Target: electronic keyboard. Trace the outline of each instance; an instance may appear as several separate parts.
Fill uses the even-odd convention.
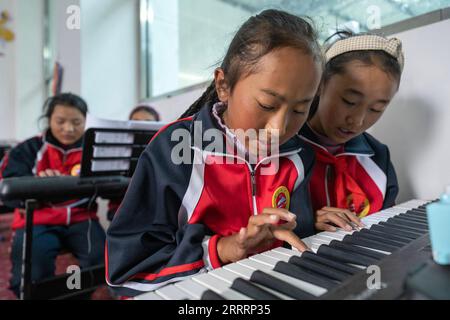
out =
[[[130,178],[121,176],[84,177],[60,176],[58,177],[47,177],[43,178],[33,177],[27,177],[7,178],[0,181],[0,200],[4,202],[9,201],[32,199],[42,201],[55,201],[61,199],[67,199],[68,196],[74,198],[89,197],[93,195],[107,197],[123,196],[130,182]]]
[[[337,232],[322,232],[303,240],[311,250],[303,252],[280,247],[225,266],[221,268],[195,275],[188,279],[167,285],[156,290],[134,297],[137,300],[292,300],[343,299],[400,299],[404,290],[403,286],[408,273],[416,267],[431,259],[431,254],[425,205],[430,202],[419,200],[412,200],[405,203],[378,212],[362,219],[366,227],[348,232],[339,228]]]

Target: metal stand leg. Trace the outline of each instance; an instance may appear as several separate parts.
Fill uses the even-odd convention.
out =
[[[32,277],[32,252],[33,230],[33,222],[34,210],[36,210],[38,206],[38,202],[35,200],[26,200],[25,204],[26,214],[25,220],[26,224],[23,242],[22,261],[22,272],[20,292],[20,300],[30,300],[31,298],[32,280],[31,275]]]

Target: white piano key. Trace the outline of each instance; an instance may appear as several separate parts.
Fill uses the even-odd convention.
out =
[[[239,275],[230,271],[225,270],[221,269],[222,270],[216,270],[212,271],[213,275],[227,282],[231,285],[234,281],[235,280],[240,277]],[[291,300],[293,299],[281,293],[275,291],[271,289],[260,285],[256,283],[252,282],[255,286],[257,286],[266,291],[273,294],[281,299],[286,300]],[[250,297],[247,297],[248,300],[250,300]],[[245,279],[248,280],[250,279]]]
[[[272,251],[268,251],[262,254],[262,255],[266,256],[277,261],[283,261],[287,262],[290,260],[291,256],[287,256],[287,255]]]
[[[248,269],[248,268],[242,266],[237,263],[235,263],[228,265],[224,266],[224,269],[228,270],[237,274],[245,279],[250,279],[253,272],[253,271]]]
[[[156,289],[156,293],[164,298],[164,299],[169,300],[190,300],[194,298],[194,297],[190,295],[186,292],[178,288],[174,285],[169,285],[164,287],[157,290]]]
[[[191,279],[224,297],[225,299],[230,300],[246,300],[247,297],[229,288],[228,284],[222,280],[218,278],[208,274],[202,274]]]
[[[290,257],[294,255],[301,256],[302,254],[302,252],[287,249],[287,248],[282,247],[278,247],[268,252],[276,252],[287,255]]]
[[[154,292],[149,292],[135,297],[134,300],[163,300],[165,299]]]
[[[215,277],[214,277],[208,273],[209,274],[204,274],[197,276],[193,277],[192,280],[206,287],[207,288],[220,294],[220,293],[225,291],[229,289],[225,282],[221,281]]]
[[[176,283],[175,286],[178,288],[184,291],[197,299],[201,299],[201,297],[205,291],[209,289],[190,279]]]
[[[269,266],[247,259],[246,259],[239,262],[238,263],[250,269],[263,271],[281,280],[299,288],[315,296],[320,296],[327,292],[327,289],[318,286],[292,277],[272,270]]]
[[[217,269],[209,273],[212,274],[214,276],[227,282],[231,285],[236,278],[241,277],[241,276],[233,272],[227,270],[223,268],[219,269]]]
[[[316,239],[320,239],[326,241],[327,241],[327,243],[331,242],[332,240],[336,240],[341,241],[345,236],[346,235],[336,234],[318,234],[316,238]]]
[[[249,258],[249,259],[262,263],[266,264],[272,268],[274,268],[276,264],[276,263],[281,261],[263,254],[261,254],[259,255],[253,256]]]

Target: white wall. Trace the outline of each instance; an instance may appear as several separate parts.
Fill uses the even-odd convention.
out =
[[[37,119],[40,113],[45,94],[45,88],[42,59],[43,37],[42,27],[43,23],[43,0],[34,1],[20,0],[1,0],[1,8],[9,10],[13,20],[8,26],[16,35],[15,41],[7,44],[1,49],[5,54],[0,60],[0,136],[0,140],[20,140],[37,133]]]
[[[16,41],[2,45],[0,42],[0,50],[3,54],[0,58],[0,140],[9,140],[15,138],[15,122],[10,120],[15,118],[15,89],[16,91],[15,82],[15,63]],[[7,10],[11,15],[15,15],[16,10],[15,5],[16,4],[14,0],[0,0],[0,10]],[[15,32],[16,30],[17,22],[15,19],[13,22],[8,24],[7,27]]]
[[[138,101],[139,84],[138,79],[139,58],[138,54],[139,26],[139,0],[81,0],[81,93],[88,103],[91,113],[98,117],[121,120],[127,119],[128,113]]]
[[[406,64],[400,90],[383,117],[371,131],[375,136],[389,146],[400,183],[400,189],[399,202],[412,198],[434,199],[443,192],[445,185],[450,185],[450,43],[447,38],[450,31],[450,19],[441,22],[408,31],[395,35],[403,41],[406,58]]]

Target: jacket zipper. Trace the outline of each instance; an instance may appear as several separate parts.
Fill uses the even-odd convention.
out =
[[[205,153],[212,155],[230,157],[240,160],[246,163],[250,172],[251,180],[252,198],[253,214],[258,215],[257,205],[256,198],[257,191],[256,176],[256,171],[259,166],[266,161],[270,159],[275,157],[273,156],[262,159],[255,167],[255,169],[253,169],[248,161],[240,157],[228,154],[210,152],[206,152],[196,147],[190,147],[193,149]],[[276,157],[280,158],[285,157],[299,153],[303,148],[294,151],[278,154]]]
[[[256,172],[252,169],[250,168],[252,192],[253,210],[253,214],[257,216],[258,212],[256,200],[257,189],[256,180]]]
[[[330,207],[331,205],[329,194],[328,182],[329,180],[330,165],[328,165],[326,166],[325,179],[325,192],[326,196],[327,206]]]

